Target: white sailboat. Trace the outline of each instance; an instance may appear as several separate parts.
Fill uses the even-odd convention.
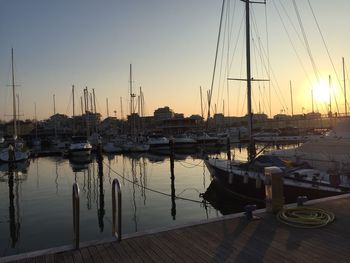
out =
[[[24,143],[20,141],[17,137],[17,127],[16,110],[15,83],[14,68],[14,64],[13,47],[11,50],[11,58],[12,74],[12,78],[13,112],[13,137],[5,142],[7,146],[7,147],[3,149],[0,153],[0,161],[9,163],[10,162],[17,162],[24,161],[28,159],[30,155],[30,152],[24,147]]]
[[[82,157],[91,156],[92,146],[89,142],[87,136],[72,136],[72,142],[69,147],[69,154],[71,157],[80,156],[78,157]],[[74,85],[72,86],[73,102],[73,123],[75,120],[74,121],[75,114],[74,93]]]

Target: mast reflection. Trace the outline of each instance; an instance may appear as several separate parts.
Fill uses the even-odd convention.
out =
[[[0,172],[4,174],[0,177],[0,182],[6,182],[7,180],[9,192],[9,230],[11,242],[11,248],[15,248],[20,238],[21,219],[20,212],[19,192],[20,186],[20,182],[27,179],[27,169],[29,165],[28,161],[21,163],[5,163],[0,166]]]

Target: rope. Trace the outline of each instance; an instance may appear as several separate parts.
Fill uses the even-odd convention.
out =
[[[203,166],[201,165],[203,162],[203,161],[202,159],[199,163],[195,164],[190,163],[185,161],[178,161],[179,164],[185,168],[194,168],[199,166]],[[183,164],[183,163],[188,164],[188,166]]]
[[[335,215],[331,212],[326,211],[322,209],[317,208],[305,207],[296,207],[294,208],[290,208],[281,210],[277,215],[277,219],[281,222],[290,226],[301,228],[317,228],[328,225],[335,220]]]
[[[171,197],[173,196],[170,194],[169,194],[155,190],[139,184],[131,180],[130,180],[124,176],[120,174],[111,167],[105,162],[103,162],[105,166],[107,166],[110,170],[111,171],[120,177],[124,180],[137,186],[149,191],[166,196]],[[189,201],[197,203],[203,203],[203,201],[197,200],[195,200],[178,196],[175,196],[175,199],[181,199],[179,200]]]

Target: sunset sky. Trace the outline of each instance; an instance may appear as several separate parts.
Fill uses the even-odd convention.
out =
[[[76,85],[76,112],[80,113],[80,98],[83,88],[88,87],[89,91],[96,90],[97,110],[106,118],[106,99],[108,96],[110,116],[116,110],[118,119],[121,115],[120,97],[122,97],[124,117],[128,112],[129,90],[129,64],[133,64],[133,83],[136,94],[141,85],[144,94],[146,115],[153,115],[153,111],[159,107],[168,106],[176,112],[188,115],[201,113],[200,86],[202,87],[204,100],[211,85],[222,0],[98,0],[62,0],[58,1],[36,0],[0,0],[0,119],[10,120],[12,102],[11,97],[11,48],[14,47],[15,70],[17,89],[20,99],[20,118],[33,118],[35,102],[39,119],[47,118],[53,114],[53,94],[56,98],[56,112],[72,115],[71,86]],[[348,77],[350,58],[350,21],[349,17],[350,5],[349,0],[295,0],[299,13],[299,21],[292,0],[267,0],[267,5],[252,5],[252,74],[255,79],[270,77],[270,82],[255,82],[253,86],[253,112],[260,111],[270,115],[269,89],[271,93],[271,115],[279,113],[291,114],[289,81],[292,81],[294,114],[311,111],[311,89],[314,93],[314,110],[325,114],[329,106],[328,74],[332,79],[332,111],[344,112],[343,84],[342,56],[345,60],[347,85],[350,86]],[[231,34],[222,33],[215,84],[213,89],[212,110],[220,113],[224,110],[226,115],[243,116],[246,112],[245,82],[230,81],[227,88],[226,77],[245,78],[244,30],[241,26],[244,10],[244,2],[237,0],[227,1],[228,14],[224,14],[223,29]],[[316,75],[323,84],[321,89],[316,84]],[[259,55],[259,50],[270,56]],[[271,66],[267,68],[267,60]]]

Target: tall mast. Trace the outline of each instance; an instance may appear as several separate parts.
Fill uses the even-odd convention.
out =
[[[346,85],[345,72],[345,68],[344,57],[342,58],[343,72],[343,77],[344,85],[343,83],[344,87],[344,91],[345,105],[345,116],[347,116],[347,102],[346,89]]]
[[[291,115],[293,116],[294,115],[293,108],[293,99],[292,84],[290,80],[290,90],[291,104]]]
[[[73,106],[73,118],[75,115],[75,96],[74,98],[75,94],[74,89],[74,85],[72,85],[72,92]]]
[[[121,114],[121,118],[122,120],[124,116],[123,115],[123,110],[122,97],[120,97],[120,105],[121,109],[120,114]]]
[[[109,111],[108,98],[106,98],[106,102],[107,112],[107,117],[109,117]]]
[[[53,94],[53,104],[54,116],[56,114],[56,110],[55,101],[55,94]]]
[[[54,129],[55,139],[57,136],[57,130],[56,117],[55,117],[56,113],[55,98],[55,94],[53,94],[53,103],[54,117],[55,119],[53,120],[55,120],[54,125]]]
[[[135,135],[134,134],[135,130],[135,119],[133,115],[134,111],[134,99],[136,95],[133,93],[132,86],[132,64],[130,64],[130,95],[131,99],[130,104],[130,115],[132,123],[131,128],[131,134]]]
[[[204,118],[203,106],[202,93],[202,89],[200,85],[200,93],[201,107],[201,116],[203,120]]]
[[[245,2],[246,16],[246,63],[247,83],[247,101],[248,127],[248,131],[249,141],[252,142],[252,119],[251,98],[251,74],[250,53],[250,9],[249,11],[250,5],[250,1],[248,0],[241,0]]]
[[[21,128],[19,120],[20,120],[19,116],[20,108],[20,103],[19,94],[16,94],[17,104],[17,123],[18,121],[17,126],[17,132],[19,136],[21,133]]]
[[[83,98],[84,97],[80,96],[81,109],[81,113],[83,116],[84,113],[83,102]]]
[[[17,136],[17,126],[16,121],[17,123],[16,114],[16,105],[15,88],[15,83],[14,66],[14,62],[13,47],[11,50],[11,56],[12,74],[12,83],[13,101],[13,123],[14,133],[13,135],[15,139]]]
[[[36,133],[35,131],[36,136],[36,140],[38,136],[37,131],[37,114],[36,107],[36,103],[34,103],[34,112],[35,118],[34,116],[35,122],[35,127]]]
[[[94,111],[93,111],[96,115],[96,100],[95,95],[95,91],[93,88],[93,99]]]
[[[330,115],[332,113],[332,109],[331,98],[332,91],[331,86],[331,77],[329,74],[329,109]]]

